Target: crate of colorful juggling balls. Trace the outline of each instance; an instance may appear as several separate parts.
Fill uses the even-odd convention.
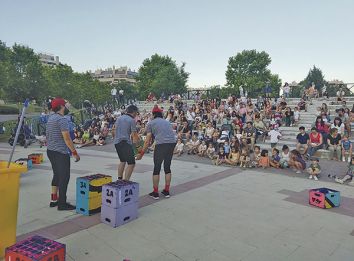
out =
[[[102,192],[102,185],[112,182],[112,177],[107,175],[99,174],[93,174],[95,175],[86,176],[77,178],[76,183],[76,212],[85,215],[90,215],[101,212],[102,196],[101,198]]]
[[[310,204],[317,207],[326,209],[340,206],[340,192],[338,191],[327,188],[319,188],[317,189],[311,189],[309,192],[309,204]]]
[[[101,218],[101,222],[109,225],[115,227],[122,225],[131,221],[138,217],[139,184],[135,182],[119,180],[118,181],[107,184],[103,186],[102,193],[102,201]]]
[[[58,242],[36,235],[19,242],[12,246],[6,248],[5,257],[5,261],[46,261],[50,260],[55,261],[65,261],[66,251],[66,246]]]
[[[28,155],[28,159],[31,159],[33,164],[39,164],[43,163],[44,159],[44,158],[42,153],[35,153]]]

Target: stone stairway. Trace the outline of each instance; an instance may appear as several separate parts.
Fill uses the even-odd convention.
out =
[[[320,107],[323,103],[327,104],[329,109],[332,116],[335,115],[336,108],[337,109],[343,108],[341,104],[329,104],[335,100],[335,98],[331,98],[329,101],[325,100],[314,100],[312,105],[308,104],[307,112],[300,112],[300,120],[297,126],[287,127],[280,127],[280,131],[282,136],[278,143],[277,148],[281,149],[283,145],[289,145],[290,150],[295,149],[297,144],[296,137],[299,132],[298,128],[303,125],[308,133],[313,125],[314,125],[317,113],[317,108]],[[296,106],[300,99],[289,99],[288,104],[292,109]],[[265,143],[259,142],[258,145],[265,149],[270,149],[270,141],[268,138]],[[354,103],[354,97],[347,97],[347,107],[351,109]]]

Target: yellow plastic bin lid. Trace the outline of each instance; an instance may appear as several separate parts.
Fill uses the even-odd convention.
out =
[[[18,207],[19,185],[20,174],[27,171],[26,166],[21,165],[14,163],[9,164],[11,165],[7,169],[8,162],[4,161],[0,161],[0,196],[1,194],[0,206],[0,261],[4,254],[5,248],[15,243],[16,241],[16,235],[17,217]]]
[[[15,174],[19,175],[19,174],[27,172],[27,167],[19,164],[14,163],[10,163],[9,169],[7,166],[8,166],[8,162],[6,161],[0,161],[0,189],[1,191],[1,187],[5,185],[6,183],[4,182],[8,179],[8,175],[12,175],[10,174],[17,175]]]
[[[26,166],[25,166],[11,162],[9,168],[6,166],[8,166],[8,162],[6,161],[0,161],[0,174],[4,174],[19,173],[27,172],[27,170]]]

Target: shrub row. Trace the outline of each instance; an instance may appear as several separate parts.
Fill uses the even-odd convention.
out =
[[[15,107],[7,105],[0,105],[0,114],[19,114],[19,109]]]

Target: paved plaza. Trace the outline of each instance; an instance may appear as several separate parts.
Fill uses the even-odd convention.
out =
[[[186,156],[173,161],[173,185],[171,189],[173,196],[169,199],[153,200],[146,196],[151,190],[152,158],[148,155],[138,163],[132,179],[140,184],[140,201],[139,218],[123,226],[115,228],[100,223],[99,214],[87,218],[72,212],[62,212],[48,208],[52,173],[48,160],[22,176],[21,180],[17,238],[22,239],[33,234],[39,234],[59,241],[67,245],[67,260],[121,260],[125,258],[133,261],[212,260],[279,261],[288,260],[354,260],[354,187],[336,184],[326,177],[327,172],[346,170],[344,163],[323,162],[326,166],[321,181],[308,180],[305,175],[298,175],[288,170],[263,170],[220,167],[214,166],[208,161],[191,162]],[[116,178],[117,157],[110,144],[99,150],[95,147],[78,150],[83,159],[78,163],[72,163],[72,176],[68,192],[69,201],[75,203],[75,179],[80,176],[97,173],[109,174]],[[308,188],[330,187],[341,192],[342,200],[341,207],[328,210],[320,209],[308,205]],[[46,152],[35,144],[26,150],[17,146],[15,158],[25,156],[30,152]],[[0,146],[0,157],[5,160],[11,148],[3,142]]]

